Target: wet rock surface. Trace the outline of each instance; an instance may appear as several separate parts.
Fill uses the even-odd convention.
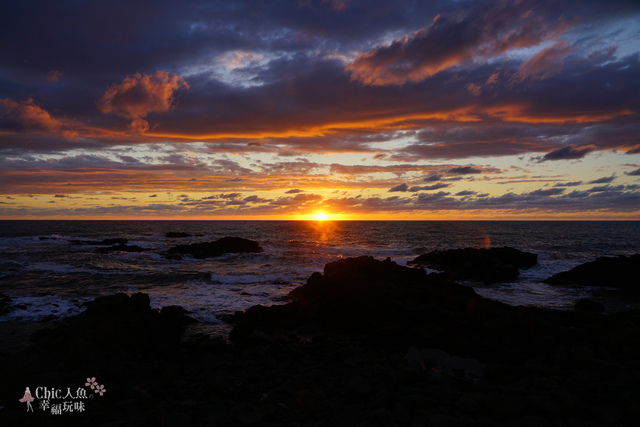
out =
[[[640,278],[640,254],[635,254],[630,256],[606,257],[597,258],[595,261],[582,264],[568,271],[559,273],[545,280],[544,282],[553,285],[574,285],[608,287],[622,288],[628,291],[636,293],[640,293],[639,276]]]
[[[201,259],[215,257],[228,253],[252,253],[263,252],[258,242],[238,237],[225,237],[212,242],[197,243],[188,245],[179,245],[171,248],[167,251],[167,255],[171,256],[188,254],[197,259]]]
[[[522,251],[509,247],[499,247],[501,248],[479,249],[475,248],[453,249],[442,251],[433,251],[419,256],[409,263],[412,264],[442,271],[447,278],[454,280],[464,280],[481,281],[489,284],[514,281],[519,277],[519,269],[533,267],[537,262],[537,254]]]
[[[607,315],[509,306],[479,297],[473,290],[425,272],[363,257],[332,262],[291,293],[291,302],[282,306],[254,307],[232,317],[236,323],[231,342],[202,335],[180,341],[180,332],[190,319],[179,307],[150,310],[146,294],[116,295],[89,303],[85,312],[35,336],[34,345],[17,354],[1,354],[0,417],[11,425],[91,425],[187,426],[191,425],[342,426],[498,425],[539,426],[636,425],[640,412],[640,312]],[[95,375],[107,389],[106,395],[89,400],[86,412],[53,415],[40,411],[28,414],[20,400],[27,385],[55,386],[64,390]]]

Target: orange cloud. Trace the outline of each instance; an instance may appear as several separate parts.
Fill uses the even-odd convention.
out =
[[[379,47],[371,51],[360,54],[345,70],[351,73],[352,80],[357,80],[367,85],[381,86],[420,82],[444,70],[457,66],[481,61],[504,54],[514,49],[525,48],[538,45],[544,41],[554,39],[572,25],[561,18],[547,26],[542,17],[529,10],[524,2],[508,2],[497,0],[476,6],[464,13],[438,15],[428,27],[422,28],[395,41],[389,45]]]
[[[8,121],[11,127],[29,130],[36,129],[40,130],[55,131],[59,130],[62,125],[61,121],[52,117],[48,112],[36,104],[32,98],[22,101],[16,101],[8,98],[6,99],[0,99],[0,119]],[[1,109],[6,110],[3,114]]]
[[[633,111],[626,109],[616,111],[598,110],[570,111],[553,111],[537,112],[531,111],[531,106],[513,104],[497,107],[486,108],[485,112],[506,122],[518,122],[534,124],[545,123],[555,124],[574,123],[591,123],[609,120],[620,116],[633,115]]]
[[[551,46],[542,50],[526,61],[522,63],[515,77],[521,80],[528,78],[544,79],[552,76],[562,70],[563,66],[563,61],[568,54],[574,50],[566,41],[558,41]]]
[[[478,122],[482,120],[476,116],[471,107],[449,110],[410,114],[400,114],[389,113],[387,117],[363,118],[354,118],[349,120],[333,121],[307,126],[299,125],[286,130],[269,129],[251,130],[240,129],[236,130],[202,134],[180,134],[168,132],[148,132],[145,136],[166,139],[206,141],[224,139],[263,138],[282,138],[327,136],[346,131],[366,131],[368,132],[418,128],[424,121],[433,121]]]
[[[131,129],[136,133],[146,132],[149,128],[149,123],[143,118],[152,113],[160,113],[173,110],[175,101],[175,92],[181,89],[190,89],[188,83],[182,78],[173,73],[162,71],[157,71],[151,75],[137,73],[127,77],[120,83],[111,85],[97,102],[97,106],[103,114],[111,114],[131,120]]]

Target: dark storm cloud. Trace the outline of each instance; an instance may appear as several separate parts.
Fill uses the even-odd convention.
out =
[[[409,188],[407,184],[406,183],[402,183],[402,184],[397,185],[388,190],[390,192],[405,192],[409,190]]]
[[[585,106],[597,107],[597,95],[583,95],[583,86],[602,86],[586,76],[595,72],[576,69],[571,70],[574,74],[571,80],[557,82],[558,76],[522,86],[516,100],[504,82],[494,84],[490,98],[471,99],[460,94],[466,83],[453,81],[446,73],[432,78],[416,87],[369,88],[350,83],[339,62],[332,60],[317,61],[306,56],[298,55],[269,65],[265,70],[275,75],[271,84],[250,88],[233,88],[211,82],[203,77],[189,78],[190,90],[181,94],[179,105],[170,113],[149,119],[150,137],[208,139],[226,135],[241,138],[253,134],[259,139],[271,134],[274,144],[284,144],[295,151],[309,149],[328,152],[345,151],[361,151],[378,152],[369,144],[399,136],[388,132],[390,128],[399,126],[419,128],[426,125],[428,129],[417,135],[421,142],[404,147],[393,159],[404,153],[421,158],[457,158],[516,154],[554,150],[559,147],[548,138],[570,134],[583,138],[600,139],[569,123],[526,124],[527,120],[575,120],[563,113],[553,117],[538,117],[550,108],[558,110],[561,106],[582,116],[592,114]],[[600,67],[609,69],[608,74],[597,77],[616,82],[616,93],[599,93],[611,104],[607,109],[615,112],[640,110],[629,89],[635,84],[631,78],[640,67],[631,59]],[[598,134],[619,134],[615,139],[603,138],[602,148],[627,147],[638,124],[612,121],[598,126]],[[493,75],[489,66],[472,72],[465,78],[487,80]],[[562,84],[564,90],[572,95],[558,98],[556,84]],[[517,102],[529,106],[512,112],[509,106]],[[220,148],[237,151],[239,145],[221,143]],[[465,120],[465,115],[475,116],[474,120],[451,125],[451,121]],[[521,122],[502,126],[500,121],[517,119]],[[262,145],[263,150],[282,150],[273,145]],[[491,120],[477,121],[486,114],[495,117]],[[101,92],[92,100],[92,104],[104,94],[105,88],[101,88]],[[107,141],[110,137],[104,134],[95,137]],[[67,147],[70,142],[61,139],[59,143]],[[273,139],[280,132],[287,138]],[[121,129],[127,131],[127,123],[120,123]],[[261,148],[247,145],[250,150]],[[123,80],[120,76],[113,84]]]
[[[549,20],[533,9],[534,3],[525,1],[517,2],[498,1],[482,2],[450,14],[440,14],[427,26],[398,40],[387,46],[383,46],[362,54],[346,68],[355,79],[370,85],[399,85],[409,82],[420,82],[442,71],[455,66],[503,54],[513,49],[535,46],[546,40],[554,38],[566,28],[567,24],[556,15]]]
[[[589,181],[588,184],[607,184],[613,182],[616,178],[615,173],[613,176],[605,177],[600,178],[595,180]]]
[[[565,189],[563,188],[553,188],[549,189],[541,189],[535,190],[529,193],[530,195],[537,196],[555,196],[564,193]]]
[[[454,175],[459,175],[478,174],[482,173],[482,169],[477,168],[469,166],[463,166],[459,167],[456,167],[451,169],[447,171],[447,174]]]
[[[435,174],[424,178],[423,181],[426,182],[432,182],[439,181],[442,179],[442,175]]]
[[[412,192],[425,191],[431,191],[451,186],[451,184],[445,183],[438,183],[433,185],[425,186],[416,186],[410,187],[408,191]]]
[[[569,146],[563,147],[545,154],[539,161],[541,162],[548,161],[579,159],[584,157],[588,154],[593,151],[593,147],[576,147],[571,145]]]
[[[584,183],[581,181],[570,181],[572,182],[558,183],[554,184],[554,187],[572,187],[581,185]]]
[[[582,20],[589,21],[603,19],[620,14],[624,9],[637,13],[639,6],[630,2],[591,2],[587,4],[577,1],[513,1],[495,0],[468,4],[451,13],[441,13],[419,30],[409,33],[387,45],[383,45],[361,54],[345,69],[352,74],[353,79],[369,85],[397,85],[420,82],[442,71],[461,65],[467,65],[505,54],[512,50],[537,46],[546,41],[554,40]],[[520,78],[537,74],[549,74],[549,64],[558,56],[566,54],[571,50],[566,42],[558,42],[523,66]]]
[[[420,2],[391,1],[373,5],[365,1],[350,1],[344,10],[337,10],[325,1],[271,1],[267,3],[251,1],[218,1],[186,0],[181,2],[140,0],[89,3],[61,0],[55,1],[14,2],[4,5],[0,19],[0,39],[13,41],[0,44],[0,55],[5,59],[2,64],[30,82],[46,78],[51,70],[63,71],[65,78],[77,78],[80,72],[87,77],[92,74],[105,85],[132,72],[152,72],[160,68],[176,71],[177,65],[196,61],[203,56],[211,57],[231,49],[281,50],[301,49],[328,43],[363,43],[379,35],[380,28],[391,31],[420,26],[438,12],[455,6],[446,1],[431,2],[427,5]],[[45,41],[39,34],[47,34]]]
[[[431,191],[448,187],[452,184],[444,183],[439,183],[431,185],[425,186],[415,186],[409,187],[407,183],[403,183],[389,189],[388,192],[412,192],[427,191]]]

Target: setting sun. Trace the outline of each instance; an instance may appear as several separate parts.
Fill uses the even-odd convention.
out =
[[[315,219],[318,221],[322,221],[327,220],[329,219],[328,215],[322,212],[320,212],[315,215]]]

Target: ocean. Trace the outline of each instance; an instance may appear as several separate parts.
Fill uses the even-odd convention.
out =
[[[288,292],[305,282],[313,272],[322,271],[325,264],[341,258],[368,255],[378,259],[390,258],[402,266],[422,253],[452,248],[509,246],[538,254],[538,266],[521,271],[519,279],[513,283],[488,285],[469,283],[481,295],[515,305],[525,305],[569,310],[579,298],[590,297],[602,301],[608,311],[620,311],[640,308],[639,299],[603,294],[601,290],[579,287],[554,287],[540,283],[543,279],[599,257],[640,253],[640,222],[560,221],[130,221],[4,221],[0,222],[0,292],[10,297],[13,310],[0,318],[0,322],[53,320],[77,314],[83,310],[83,303],[103,294],[148,292],[153,307],[181,305],[211,333],[225,333],[229,328],[219,317],[257,304],[270,305],[283,303]],[[224,236],[236,236],[258,241],[265,252],[253,254],[228,254],[222,257],[199,260],[187,257],[180,260],[167,259],[162,253],[175,245],[213,241]],[[98,246],[77,243],[102,240],[108,238],[127,238],[128,244],[145,248],[141,253],[124,252],[97,253]],[[167,238],[167,232],[187,232],[191,237]]]

